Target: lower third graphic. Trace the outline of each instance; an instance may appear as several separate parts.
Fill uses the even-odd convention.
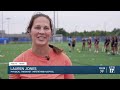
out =
[[[109,73],[115,73],[115,66],[109,66]]]

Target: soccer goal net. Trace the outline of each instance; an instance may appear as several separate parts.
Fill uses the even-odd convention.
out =
[[[61,42],[62,44],[63,40],[63,35],[61,34],[55,34],[54,36],[53,34],[52,41],[55,42]]]

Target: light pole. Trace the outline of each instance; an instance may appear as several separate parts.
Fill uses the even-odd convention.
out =
[[[54,25],[53,30],[54,28],[53,32],[54,30],[53,35],[53,42],[55,42],[55,36],[56,32],[55,21],[55,11],[53,11],[53,15],[54,19],[53,18],[54,22]]]
[[[106,27],[107,23],[105,21],[104,24],[105,34],[106,36]]]
[[[11,18],[7,17],[9,18],[5,18],[8,20],[8,35],[9,33],[9,22]]]
[[[78,26],[76,24],[74,34],[76,37],[77,28]]]
[[[55,12],[54,10],[54,36],[56,34],[56,30],[55,29],[56,29],[55,22]]]
[[[58,10],[57,13],[57,30],[59,28],[58,25]]]
[[[3,31],[3,10],[1,14],[2,16],[2,31],[0,32],[4,32]],[[3,33],[2,34],[2,39],[3,37]]]

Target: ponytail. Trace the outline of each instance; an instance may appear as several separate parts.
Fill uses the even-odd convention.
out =
[[[56,54],[60,54],[64,51],[63,50],[50,44],[49,43],[49,47],[51,47]]]

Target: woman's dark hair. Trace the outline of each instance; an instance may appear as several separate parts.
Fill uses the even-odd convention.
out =
[[[34,14],[31,18],[31,19],[27,28],[27,32],[25,33],[30,33],[31,31],[31,29],[33,25],[34,20],[39,17],[44,17],[48,19],[50,23],[51,32],[52,30],[53,32],[53,27],[51,18],[47,15],[41,13],[38,13]]]
[[[63,50],[59,48],[54,46],[54,45],[49,44],[49,48],[50,46],[56,54],[61,54],[59,53],[63,52]]]
[[[50,24],[51,31],[53,34],[53,27],[51,18],[47,15],[41,13],[37,13],[33,15],[31,19],[27,28],[27,32],[25,33],[30,33],[31,31],[31,29],[33,25],[34,20],[39,17],[45,17],[49,20]],[[51,47],[56,54],[59,54],[64,51],[60,49],[59,48],[52,45],[49,45],[49,47]]]

